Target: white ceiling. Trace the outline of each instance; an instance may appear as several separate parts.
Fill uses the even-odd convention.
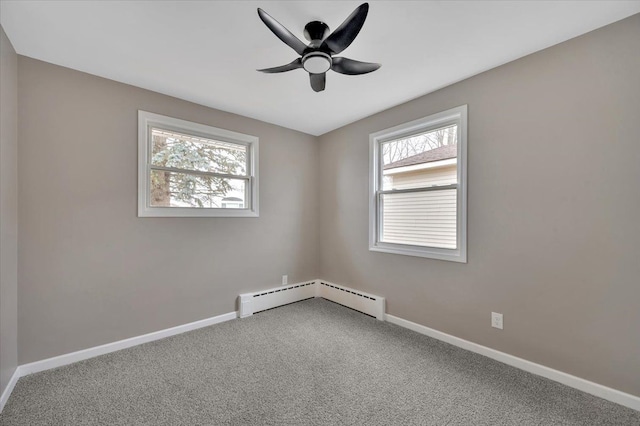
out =
[[[304,25],[311,20],[323,20],[334,30],[361,2],[355,1],[217,1],[2,1],[0,5],[0,21],[16,50],[20,54],[290,128],[314,135],[319,135],[515,59],[640,12],[640,1],[372,1],[366,24],[353,44],[340,55],[358,60],[382,63],[382,69],[367,75],[349,76],[328,72],[326,91],[315,94],[309,86],[308,74],[301,69],[281,74],[263,74],[254,70],[289,63],[298,55],[275,37],[258,18],[256,8],[261,7],[301,39]]]

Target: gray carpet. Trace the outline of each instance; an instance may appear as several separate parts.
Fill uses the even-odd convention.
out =
[[[243,320],[235,320],[22,378],[18,382],[0,418],[0,425],[382,425],[640,425],[640,413],[399,327],[382,322],[322,299],[301,302],[264,312]]]

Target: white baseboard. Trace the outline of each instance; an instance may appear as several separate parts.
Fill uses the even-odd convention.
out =
[[[131,347],[183,333],[227,321],[238,318],[238,311],[228,313],[205,319],[158,331],[122,340],[86,349],[50,358],[18,366],[7,387],[2,394],[0,401],[0,412],[1,412],[13,389],[19,378],[31,374],[59,367],[95,357]]]
[[[20,376],[20,367],[17,367],[8,383],[6,387],[3,391],[0,397],[0,414],[4,408],[4,407]]]
[[[20,373],[20,377],[38,372],[55,368],[109,353],[145,343],[161,339],[194,330],[237,318],[237,312],[231,312],[225,314],[178,326],[130,338],[82,350],[19,366]]]
[[[640,397],[636,396],[611,388],[532,362],[494,349],[453,336],[395,316],[387,314],[385,319],[389,322],[467,350],[480,354],[517,368],[549,379],[618,404],[640,411]]]

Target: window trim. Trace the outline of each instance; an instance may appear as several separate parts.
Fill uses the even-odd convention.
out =
[[[369,165],[370,169],[369,184],[369,250],[380,252],[422,257],[463,263],[467,263],[467,104],[370,134],[369,141]],[[382,183],[380,147],[382,143],[422,133],[441,127],[446,123],[458,123],[457,166],[456,243],[456,249],[450,249],[382,242],[378,240],[381,232],[379,196],[381,192],[394,192],[392,191],[381,191]]]
[[[259,138],[257,137],[162,115],[140,110],[138,110],[138,217],[259,217],[258,176],[259,150]],[[249,208],[239,209],[180,207],[151,207],[149,202],[150,194],[150,171],[151,167],[149,160],[151,146],[149,129],[153,126],[160,129],[185,133],[190,135],[213,139],[248,146],[247,173],[245,177],[230,175],[230,178],[247,180],[246,190]],[[194,171],[196,175],[202,172]]]

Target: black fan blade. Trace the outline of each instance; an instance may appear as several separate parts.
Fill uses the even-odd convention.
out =
[[[369,73],[376,70],[380,68],[381,64],[364,62],[354,60],[342,57],[334,57],[332,60],[332,65],[331,69],[336,72],[343,74],[350,75],[356,75]]]
[[[323,74],[310,74],[310,80],[312,89],[316,92],[324,91],[325,87],[326,77],[326,73],[321,73]]]
[[[300,55],[302,55],[307,46],[287,29],[272,17],[261,9],[257,8],[258,14],[261,19],[270,30],[281,40],[293,49]]]
[[[324,40],[323,45],[326,47],[334,54],[340,53],[350,45],[358,34],[362,27],[366,19],[369,7],[368,3],[363,3],[332,33]]]
[[[289,71],[294,70],[300,68],[302,68],[302,63],[301,58],[299,58],[286,65],[270,68],[256,70],[258,71],[266,73],[277,73]]]

